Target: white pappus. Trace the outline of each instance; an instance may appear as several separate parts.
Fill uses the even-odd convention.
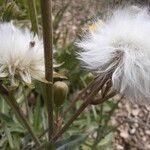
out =
[[[128,7],[114,11],[112,15],[108,16],[104,22],[102,23],[99,21],[90,27],[88,32],[81,40],[77,42],[77,46],[81,49],[78,53],[78,59],[80,59],[84,67],[100,76],[104,76],[111,73],[112,85],[113,88],[122,94],[128,99],[132,102],[135,102],[141,104],[145,103],[146,104],[150,104],[150,15],[147,8],[140,8],[133,6],[135,7]]]
[[[33,78],[34,79],[39,80],[45,82],[46,82],[45,77],[44,61],[43,44],[41,40],[27,29],[22,29],[18,28],[11,23],[0,23],[0,76],[1,80],[5,79],[9,79],[10,85],[15,86],[18,82],[19,81],[23,81],[27,84],[31,84]]]

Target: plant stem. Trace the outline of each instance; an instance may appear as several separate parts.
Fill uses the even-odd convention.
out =
[[[44,48],[45,66],[45,76],[46,80],[52,83],[53,83],[53,48],[52,50],[53,44],[53,39],[52,16],[52,4],[51,0],[41,0],[41,8],[42,14],[43,32]],[[53,84],[45,84],[45,93],[46,91],[45,99],[47,108],[48,116],[48,128],[50,129],[48,135],[49,133],[49,140],[51,139],[53,132],[53,98]]]
[[[76,99],[72,100],[71,104],[67,107],[63,113],[64,116],[68,113],[71,108],[75,105],[78,100],[83,99],[84,99],[90,90],[95,84],[97,81],[97,77],[93,80],[95,81],[90,82],[88,86],[81,91],[75,98]]]
[[[29,13],[32,26],[32,31],[35,33],[39,34],[38,21],[37,13],[36,8],[35,0],[28,0]]]
[[[28,99],[27,97],[29,93],[28,90],[25,87],[23,95],[24,95],[25,108],[26,108],[26,116],[28,118],[28,120],[30,120],[29,113],[30,112],[29,105],[28,105]],[[30,122],[30,121],[29,122]]]
[[[52,139],[54,142],[57,141],[57,140],[69,127],[73,122],[83,111],[90,103],[92,99],[92,96],[90,97],[85,101],[87,102],[84,102],[78,110],[73,116],[65,125]],[[108,98],[104,97],[106,98],[101,99],[101,103],[103,103],[105,101],[109,98],[111,97],[106,97]]]
[[[102,115],[103,111],[103,106],[102,104],[101,110],[101,114],[100,123],[98,124],[100,124],[97,130],[97,136],[95,140],[91,149],[94,150],[95,150],[99,142],[108,134],[116,128],[118,127],[118,126],[109,130],[105,133],[104,132],[106,127],[107,129],[108,125],[108,124],[111,117],[118,106],[118,103],[121,101],[122,97],[122,95],[119,100],[112,109],[109,113],[109,117],[105,120],[105,125],[104,123],[103,129],[101,125],[102,121],[102,119],[103,113]]]
[[[72,115],[72,117],[66,124],[63,128],[65,128],[65,127],[68,123],[68,128],[70,125],[74,120],[75,119],[77,118],[86,107],[90,102],[87,102],[87,98],[85,101],[80,107],[77,111],[73,117]],[[88,85],[88,89],[87,87],[86,90],[83,90],[81,95],[81,92],[77,97],[83,96],[82,95],[83,93],[86,94],[84,93],[89,94],[85,91],[88,90],[89,88],[90,86],[91,88],[91,84],[93,88],[94,87],[96,87],[94,85],[96,84],[97,87],[96,81],[97,83],[97,79],[96,78],[94,82],[92,82],[92,85],[91,83],[89,87]],[[49,129],[48,127],[39,137],[40,138],[46,133],[50,130]],[[61,133],[58,133],[63,131],[58,131],[60,132],[56,133],[61,135],[62,133],[60,134]],[[61,129],[64,130],[63,132],[67,129]],[[55,137],[51,138],[54,140]],[[85,94],[84,97],[85,99]],[[63,114],[64,116],[64,113]],[[55,135],[56,137],[56,134]]]
[[[84,98],[84,102],[77,111],[72,117],[71,119],[70,117],[70,121],[69,119],[68,121],[61,130],[56,133],[54,137],[52,137],[52,141],[55,142],[69,127],[73,122],[83,111],[91,102],[91,101],[93,98],[102,87],[105,84],[106,80],[104,79],[103,81],[99,83],[99,81],[94,87],[94,85],[92,86],[94,90],[91,93],[85,100]],[[100,104],[104,102],[110,98],[111,98],[117,94],[115,93],[117,92],[113,91],[111,92],[107,95],[104,96],[106,97],[102,97],[104,98],[99,99],[99,103],[97,104]],[[40,138],[47,132],[49,131],[49,128],[48,128],[38,137]],[[37,147],[39,148],[35,150],[38,150],[44,147],[45,145],[46,144],[42,144],[41,147]],[[96,83],[95,81],[94,84]]]
[[[85,108],[89,105],[93,98],[95,96],[105,83],[106,81],[105,77],[104,79],[101,79],[103,80],[99,82],[93,87],[94,91],[90,93],[88,97],[87,97],[85,101],[80,107],[77,111],[72,117],[69,121],[68,119],[68,121],[61,130],[57,133],[55,135],[52,139],[53,142],[54,140],[54,142],[65,132],[77,117],[82,113]],[[102,102],[106,99],[104,97],[101,102]]]
[[[13,110],[20,123],[24,125],[25,127],[29,132],[33,138],[35,142],[37,145],[38,146],[40,146],[40,142],[33,131],[30,124],[29,123],[25,116],[23,112],[20,108],[14,97],[12,93],[8,93],[10,94],[8,96],[4,95],[3,96],[8,104]]]

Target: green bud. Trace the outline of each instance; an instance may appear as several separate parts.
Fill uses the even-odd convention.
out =
[[[64,99],[65,100],[68,93],[68,87],[66,83],[60,81],[56,81],[58,82],[55,82],[53,86],[54,92],[54,105],[55,103],[56,107],[59,107],[64,103]]]

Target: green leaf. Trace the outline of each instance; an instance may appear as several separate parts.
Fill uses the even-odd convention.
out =
[[[112,143],[113,133],[112,132],[110,133],[103,138],[99,143],[98,145],[98,149],[105,150],[110,150],[112,147]]]
[[[4,121],[5,123],[9,124],[13,123],[13,119],[7,115],[2,113],[0,113],[0,120]]]
[[[21,133],[25,133],[27,131],[25,129],[20,126],[19,126],[15,124],[11,124],[13,125],[9,127],[11,133],[12,132]]]
[[[0,143],[0,147],[4,147],[5,143],[6,144],[8,140],[6,136],[2,138],[1,137]]]
[[[75,149],[75,148],[83,143],[84,143],[85,139],[86,141],[87,135],[83,134],[85,135],[74,135],[69,137],[69,138],[62,140],[61,140],[57,142],[56,143],[56,150],[71,150]]]
[[[9,127],[8,129],[6,125],[4,125],[4,130],[9,143],[10,148],[13,149],[14,149],[14,145],[11,133],[10,132]]]
[[[113,135],[112,132],[107,135],[100,141],[99,146],[101,146],[108,145],[112,140]]]
[[[42,114],[41,110],[42,112],[41,104],[40,97],[38,97],[36,102],[35,109],[34,113],[33,124],[35,131],[38,131],[40,126],[41,120],[42,120],[41,117],[42,119],[41,112]]]
[[[45,146],[45,150],[55,150],[55,147],[52,143],[48,142],[47,142]]]
[[[9,128],[10,132],[24,133],[25,131],[23,127],[21,126],[20,126],[19,122],[18,124],[14,122],[14,120],[12,118],[5,114],[1,113],[0,114],[0,120],[4,122]]]

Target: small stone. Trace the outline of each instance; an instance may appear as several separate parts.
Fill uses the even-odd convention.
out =
[[[140,109],[133,109],[131,112],[132,115],[134,116],[138,116],[138,115],[140,111]]]
[[[148,135],[150,135],[150,130],[147,130],[144,132]]]
[[[134,128],[130,130],[130,134],[134,134],[136,131],[136,129]]]
[[[118,150],[124,150],[124,147],[120,145],[117,145],[116,148]]]
[[[122,138],[127,139],[129,136],[128,132],[126,131],[122,132],[121,131],[120,135]]]
[[[147,138],[145,136],[141,139],[145,142],[147,141]]]

